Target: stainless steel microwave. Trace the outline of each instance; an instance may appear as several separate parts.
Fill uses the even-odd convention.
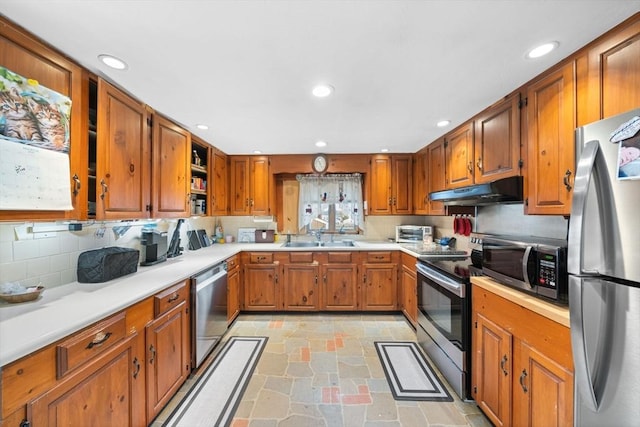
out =
[[[501,283],[565,305],[568,299],[567,257],[567,244],[565,240],[527,237],[499,236],[484,236],[482,247],[482,266],[484,274],[493,278]]]

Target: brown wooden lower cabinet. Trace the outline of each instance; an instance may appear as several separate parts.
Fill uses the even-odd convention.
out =
[[[239,256],[235,255],[227,259],[227,270],[228,274],[227,281],[227,320],[229,325],[239,314],[240,310],[240,271]]]
[[[404,314],[414,327],[417,325],[417,287],[416,258],[417,257],[401,252],[402,268],[399,291],[399,302],[400,308]]]
[[[573,425],[573,370],[569,328],[480,287],[474,285],[472,291],[473,329],[472,346],[473,356],[472,393],[479,407],[495,426],[523,426],[557,427]]]
[[[148,420],[153,420],[178,390],[190,373],[191,368],[190,355],[189,316],[187,308],[187,302],[184,300],[167,312],[159,316],[146,327],[147,377],[147,414]]]
[[[329,311],[354,311],[359,309],[359,302],[358,270],[356,253],[350,252],[327,252],[319,254],[321,261],[322,268],[321,295],[321,309]]]
[[[394,311],[398,309],[398,271],[399,255],[398,251],[376,251],[372,252],[352,251],[330,252],[320,251],[314,252],[292,251],[290,252],[259,252],[243,253],[243,309],[247,311],[318,311],[322,310],[333,311]]]
[[[70,375],[33,401],[27,405],[27,419],[35,426],[69,426],[73,425],[94,426],[102,425],[119,426],[137,426],[146,424],[144,412],[139,410],[144,405],[144,376],[140,374],[142,361],[138,358],[135,345],[137,334],[134,334],[108,350]]]

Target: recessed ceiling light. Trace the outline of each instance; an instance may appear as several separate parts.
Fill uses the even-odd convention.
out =
[[[437,128],[438,127],[443,127],[447,126],[451,123],[450,120],[442,120],[436,123]]]
[[[559,43],[556,41],[552,41],[554,42],[549,42],[536,47],[532,49],[526,54],[526,58],[533,59],[541,57],[549,53],[558,47]]]
[[[262,154],[262,151],[258,150],[253,150],[253,154]]]
[[[387,152],[390,150],[387,148],[382,148],[381,151],[382,152],[386,153]]]
[[[210,128],[207,125],[203,124],[198,124],[197,123],[196,128],[203,130],[207,130]]]
[[[118,58],[111,55],[103,54],[98,56],[98,57],[103,63],[111,68],[119,70],[124,70],[128,68],[128,66],[125,62]]]
[[[331,86],[326,84],[319,84],[314,87],[312,91],[313,95],[321,98],[326,97],[332,94],[334,90],[335,89]]]
[[[318,141],[314,144],[318,147],[326,147],[327,145],[328,144],[324,141]]]

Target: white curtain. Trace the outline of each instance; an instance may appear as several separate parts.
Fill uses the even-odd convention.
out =
[[[356,232],[363,229],[364,220],[363,213],[363,203],[362,178],[360,174],[337,174],[333,175],[299,175],[297,178],[300,184],[299,201],[299,228],[306,231],[315,217],[327,222],[329,205],[335,205],[336,216],[335,231]],[[327,229],[335,229],[330,225]]]

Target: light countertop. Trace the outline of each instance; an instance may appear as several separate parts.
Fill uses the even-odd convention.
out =
[[[561,306],[550,303],[520,291],[508,287],[498,283],[491,278],[484,276],[471,277],[472,284],[478,286],[530,310],[548,318],[568,328],[570,327],[569,307],[565,306]]]
[[[372,242],[356,241],[354,247],[283,248],[283,242],[269,243],[249,243],[217,244],[194,251],[185,250],[184,254],[157,265],[146,267],[139,266],[136,273],[106,282],[97,284],[88,284],[75,282],[47,289],[42,294],[38,300],[17,304],[0,303],[0,367],[38,350],[104,318],[128,307],[174,284],[191,277],[201,271],[243,251],[310,251],[399,250],[416,255],[398,244],[389,242]]]

